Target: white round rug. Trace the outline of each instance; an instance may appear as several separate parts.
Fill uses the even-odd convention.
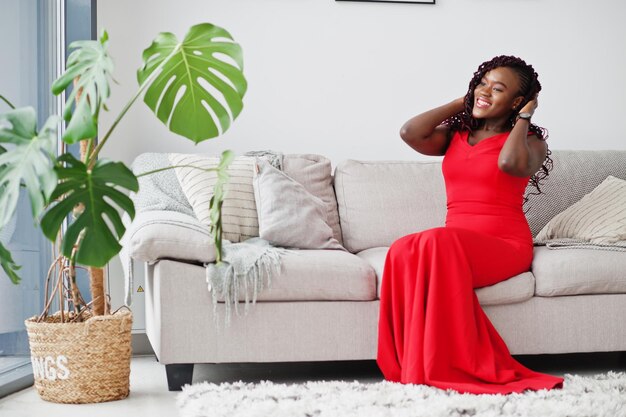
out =
[[[593,376],[566,375],[563,389],[531,391],[521,394],[499,395],[483,395],[461,394],[422,385],[406,385],[384,381],[375,383],[344,382],[336,381],[309,382],[301,384],[276,384],[266,381],[259,383],[230,383],[216,384],[207,382],[185,386],[176,399],[182,417],[266,417],[347,417],[351,416],[368,417],[388,416],[401,417],[511,416],[546,417],[626,417],[626,372],[610,372]]]

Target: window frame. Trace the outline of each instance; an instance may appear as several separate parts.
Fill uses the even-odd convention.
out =
[[[97,8],[96,0],[34,0],[36,4],[37,24],[38,28],[37,41],[37,62],[38,66],[37,77],[37,103],[38,125],[42,125],[50,114],[62,114],[63,107],[65,102],[65,93],[55,96],[50,93],[51,85],[65,70],[65,64],[70,42],[81,39],[97,39]],[[29,357],[15,366],[10,366],[4,371],[0,373],[0,398],[1,398],[33,385],[34,381],[31,363]],[[39,243],[40,254],[39,283],[39,288],[43,288],[44,282],[48,267],[52,259],[52,244],[42,237]],[[61,149],[61,137],[65,126],[61,126],[58,136],[57,149]],[[42,293],[39,304],[41,309],[44,301]],[[73,145],[77,153],[79,145]],[[75,151],[70,146],[69,151]]]

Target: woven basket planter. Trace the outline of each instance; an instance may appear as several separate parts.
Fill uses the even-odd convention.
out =
[[[126,310],[110,315],[96,316],[79,323],[61,323],[59,313],[49,317],[44,322],[36,323],[36,316],[25,321],[28,334],[36,389],[43,400],[60,403],[95,403],[122,399],[128,397],[130,368],[132,313]]]

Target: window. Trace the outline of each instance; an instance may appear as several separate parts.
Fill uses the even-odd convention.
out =
[[[32,106],[36,108],[40,127],[50,114],[60,114],[64,98],[53,96],[50,92],[50,85],[63,71],[67,46],[72,40],[93,38],[95,25],[95,0],[4,0],[0,17],[0,34],[5,41],[2,46],[3,64],[0,70],[0,93],[17,107]],[[25,319],[41,312],[43,304],[43,285],[51,259],[51,245],[33,225],[28,197],[24,191],[19,200],[17,213],[10,226],[0,231],[0,239],[12,252],[17,263],[22,266],[20,273],[22,281],[18,286],[13,285],[0,268],[0,397],[32,384],[32,371],[27,337],[24,325]],[[1,111],[9,110],[4,102],[0,102]]]

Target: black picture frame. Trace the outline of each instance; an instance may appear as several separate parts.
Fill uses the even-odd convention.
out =
[[[428,4],[432,5],[436,4],[436,0],[424,0],[420,1],[410,0],[334,0],[337,1],[341,1],[362,2],[369,2],[390,3],[415,4]]]

